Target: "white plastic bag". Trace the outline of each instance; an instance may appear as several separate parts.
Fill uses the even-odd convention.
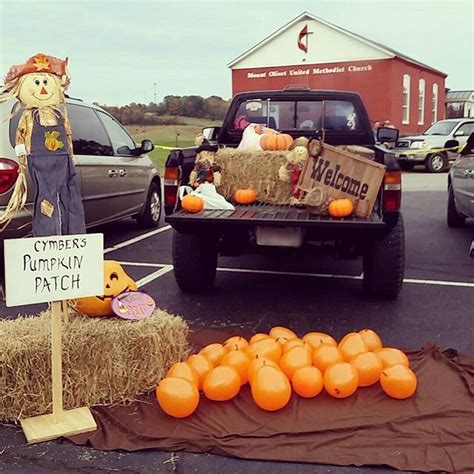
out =
[[[197,196],[203,199],[204,203],[204,209],[234,210],[236,208],[230,203],[221,195],[217,193],[216,188],[213,184],[204,182],[194,190],[188,186],[181,186],[179,190],[179,196],[181,200],[185,196],[183,195],[189,194]]]

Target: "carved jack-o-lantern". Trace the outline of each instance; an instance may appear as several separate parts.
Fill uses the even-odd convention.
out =
[[[114,297],[126,291],[135,291],[138,289],[135,282],[124,270],[120,264],[115,261],[104,261],[104,294],[101,296],[95,296],[82,298],[75,300],[75,308],[81,313],[87,316],[107,316],[112,315],[112,309],[111,304]]]

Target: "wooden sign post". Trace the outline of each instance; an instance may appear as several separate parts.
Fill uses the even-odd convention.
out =
[[[103,294],[103,234],[90,234],[88,235],[64,236],[5,240],[5,269],[7,306],[14,306],[51,301],[51,341],[52,413],[20,420],[26,438],[29,444],[96,430],[97,426],[89,408],[83,407],[65,411],[63,405],[62,362],[62,326],[63,318],[68,321],[67,299]]]

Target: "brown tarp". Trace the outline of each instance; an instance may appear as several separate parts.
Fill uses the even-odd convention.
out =
[[[412,398],[401,401],[392,399],[385,395],[378,385],[358,390],[354,396],[344,400],[333,399],[324,392],[314,399],[303,399],[293,394],[291,401],[283,410],[271,413],[259,409],[252,400],[248,386],[244,386],[237,398],[227,402],[212,402],[202,396],[197,411],[186,419],[175,419],[164,414],[151,394],[130,406],[100,407],[92,409],[98,426],[98,431],[69,438],[76,444],[90,444],[96,448],[105,450],[122,449],[129,451],[153,448],[168,451],[209,452],[249,459],[303,462],[342,465],[387,465],[403,470],[474,472],[474,358],[458,354],[453,350],[442,351],[430,343],[420,350],[408,353],[412,367],[418,376],[418,390]],[[200,331],[192,333],[192,341],[197,348],[209,342],[223,341],[227,336],[213,331]]]

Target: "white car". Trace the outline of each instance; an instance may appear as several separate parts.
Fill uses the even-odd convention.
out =
[[[474,130],[474,118],[459,118],[455,119],[448,119],[439,121],[430,126],[422,135],[403,137],[397,141],[393,150],[399,162],[401,169],[406,171],[413,169],[414,165],[423,164],[427,171],[435,173],[439,172],[446,171],[450,160],[454,160],[459,155],[455,152],[449,151],[436,151],[446,148],[454,147],[465,144],[469,136]]]

